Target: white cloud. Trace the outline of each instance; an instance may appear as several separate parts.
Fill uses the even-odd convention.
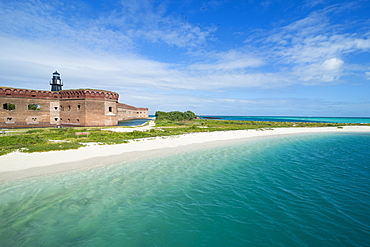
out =
[[[324,61],[323,63],[313,63],[308,65],[302,66],[296,66],[294,69],[294,73],[296,74],[296,78],[302,79],[302,84],[307,85],[319,85],[323,83],[334,82],[338,80],[342,76],[343,72],[342,66],[345,62],[342,60],[337,58],[333,58]]]
[[[305,4],[311,7],[313,7],[317,5],[323,4],[325,1],[326,0],[305,0]]]
[[[277,56],[283,62],[288,64],[292,63],[299,64],[315,63],[345,54],[362,51],[369,51],[370,47],[370,34],[363,33],[363,34],[340,33],[342,28],[331,24],[330,23],[326,12],[314,12],[305,18],[289,24],[281,28],[277,28],[271,32],[267,38],[259,41],[264,43],[269,49],[274,51],[273,55]]]
[[[64,6],[62,3],[53,1],[30,1],[26,3],[16,1],[11,3],[0,3],[0,33],[10,35],[14,37],[19,36],[31,39],[35,42],[49,40],[57,43],[63,46],[85,46],[92,50],[107,51],[112,53],[123,52],[135,52],[137,48],[143,43],[148,42],[184,48],[192,48],[198,45],[204,44],[215,29],[210,27],[205,27],[201,28],[185,20],[166,14],[166,6],[162,4],[156,6],[152,1],[122,1],[122,6],[110,12],[100,13],[95,16],[84,15],[84,9],[89,8],[80,2],[73,2],[71,6]],[[76,13],[70,13],[74,8]]]
[[[340,59],[336,58],[334,58],[326,60],[323,64],[323,68],[326,70],[336,70],[340,68],[344,63],[344,61]]]
[[[276,76],[285,74],[290,77],[291,81],[281,82],[281,86],[294,84],[315,85],[330,83],[338,83],[340,78],[346,74],[354,74],[363,73],[359,67],[347,61],[345,65],[343,60],[338,57],[345,58],[355,54],[368,53],[370,50],[370,33],[354,33],[348,32],[349,26],[332,25],[328,16],[328,12],[335,12],[336,8],[342,10],[341,5],[337,5],[319,12],[314,12],[305,18],[291,23],[285,26],[276,28],[270,31],[263,32],[245,41],[247,45],[256,50],[253,46],[258,43],[259,54],[263,56],[265,64],[273,64],[282,70],[276,72]]]
[[[369,80],[370,80],[370,72],[365,72],[366,79]]]
[[[254,55],[249,53],[245,53],[242,51],[230,50],[226,52],[209,54],[207,57],[213,61],[209,63],[194,63],[188,68],[198,70],[212,70],[216,71],[225,70],[225,71],[242,69],[258,67],[264,64],[263,58]]]

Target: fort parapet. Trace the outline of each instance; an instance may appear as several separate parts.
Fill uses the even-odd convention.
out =
[[[119,95],[118,93],[111,92],[109,91],[84,89],[81,89],[77,90],[67,90],[59,91],[60,98],[63,99],[78,99],[82,98],[87,99],[94,99],[113,100],[118,101]]]
[[[48,99],[56,99],[60,98],[60,96],[59,92],[46,91],[38,90],[21,89],[4,87],[0,87],[0,97],[10,96],[11,97],[31,98]]]

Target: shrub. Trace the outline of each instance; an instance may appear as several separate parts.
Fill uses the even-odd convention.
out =
[[[168,112],[157,111],[155,115],[156,116],[156,120],[161,121],[174,121],[172,122],[179,121],[192,120],[196,118],[196,116],[193,112],[189,111],[183,112],[176,111]]]

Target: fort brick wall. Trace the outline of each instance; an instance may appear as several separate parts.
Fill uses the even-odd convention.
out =
[[[0,127],[10,127],[14,126],[21,127],[52,126],[58,123],[51,121],[50,116],[50,110],[51,100],[42,98],[31,98],[5,97],[0,97]]]
[[[117,113],[117,117],[118,121],[133,119],[138,119],[142,118],[143,119],[148,118],[148,108],[137,108],[126,104],[118,103]]]
[[[116,118],[116,107],[117,103],[114,101],[110,101],[95,99],[85,99],[83,100],[61,100],[60,103],[62,107],[60,112],[61,122],[62,125],[79,126],[113,126],[118,124],[118,120]]]
[[[118,121],[139,118],[148,118],[148,108],[138,108],[124,104],[118,102],[119,94],[113,92],[101,90],[82,89],[74,90],[64,90],[55,92],[49,91],[8,88],[0,88],[0,128],[25,127],[46,127],[59,125],[68,126],[113,126],[118,124]]]

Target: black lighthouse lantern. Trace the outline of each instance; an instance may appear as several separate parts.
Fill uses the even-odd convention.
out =
[[[52,81],[50,83],[51,87],[51,91],[58,91],[62,90],[62,88],[63,84],[61,80],[60,75],[56,70],[53,74]]]

